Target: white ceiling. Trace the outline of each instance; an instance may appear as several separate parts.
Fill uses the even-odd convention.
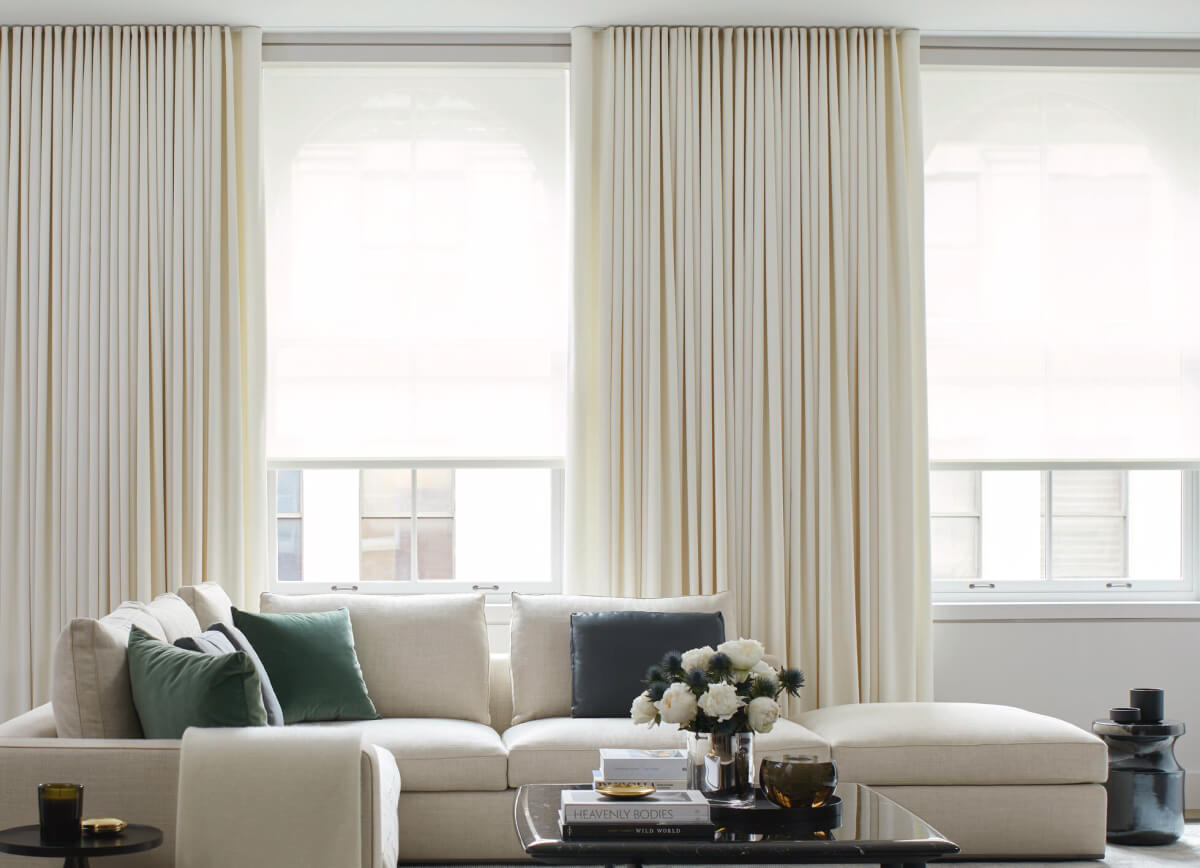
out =
[[[271,29],[314,28],[383,28],[397,30],[565,30],[575,25],[634,24],[760,24],[913,26],[932,33],[1052,34],[1073,35],[1200,36],[1200,0],[0,0],[0,23],[219,23],[260,26]]]

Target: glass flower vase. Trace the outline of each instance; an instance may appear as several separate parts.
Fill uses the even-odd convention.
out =
[[[710,733],[695,733],[689,731],[687,735],[688,775],[688,788],[698,790],[711,802],[736,807],[753,805],[755,797],[754,733],[749,731],[726,734]]]

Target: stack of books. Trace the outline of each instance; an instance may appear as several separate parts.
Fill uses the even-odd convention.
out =
[[[647,750],[602,748],[600,752],[600,769],[593,772],[593,788],[609,784],[638,785],[652,785],[658,790],[686,790],[687,768],[686,752],[681,749]]]
[[[698,790],[678,790],[659,792],[634,800],[613,799],[593,790],[563,790],[560,820],[563,840],[618,838],[712,838],[715,828],[711,822],[708,802]]]
[[[601,768],[593,772],[593,790],[563,790],[560,818],[563,839],[644,838],[711,838],[715,828],[711,822],[709,804],[700,792],[686,789],[686,752],[679,750],[601,749]],[[607,784],[643,786],[654,785],[655,793],[641,798],[627,800],[615,799],[596,791]]]

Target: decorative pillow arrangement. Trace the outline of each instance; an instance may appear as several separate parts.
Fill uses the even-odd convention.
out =
[[[681,651],[704,646],[715,647],[725,641],[725,625],[722,613],[621,611],[573,613],[570,617],[572,688],[571,717],[628,717],[633,700],[645,689],[644,678],[648,661],[657,661],[670,651]]]
[[[217,654],[200,654],[167,644],[136,627],[130,629],[127,656],[134,703],[145,737],[155,739],[178,739],[189,726],[212,727],[241,727],[266,725],[266,716],[259,679],[254,665],[244,652]]]
[[[313,721],[378,719],[379,715],[368,694],[356,653],[349,612],[345,607],[327,612],[280,614],[253,614],[232,608],[234,626],[242,632],[261,660],[277,695],[285,724]]]
[[[541,595],[513,594],[510,633],[514,725],[533,719],[569,716],[572,708],[572,688],[570,638],[570,616],[578,612],[629,611],[722,613],[726,624],[734,624],[733,599],[729,591],[711,595],[670,598],[636,599],[571,595]]]
[[[406,595],[348,595],[340,594],[287,595],[264,593],[261,597],[261,611],[266,614],[330,611],[341,608],[349,610],[355,648],[369,694],[378,712],[388,718],[448,718],[490,724],[489,697],[490,659],[484,595],[477,593]],[[404,667],[402,677],[398,676],[398,666]]]
[[[180,638],[173,643],[176,647],[195,652],[212,655],[227,654],[237,652],[244,652],[254,666],[260,682],[262,698],[269,726],[284,726],[282,709],[267,672],[255,650],[242,632],[230,624],[215,623],[206,631],[197,635]]]

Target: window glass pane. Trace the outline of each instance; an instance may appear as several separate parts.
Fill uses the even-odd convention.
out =
[[[417,457],[562,455],[565,451],[566,342],[570,244],[567,187],[568,71],[556,64],[274,63],[264,67],[263,88],[268,315],[268,457]]]
[[[926,277],[930,446],[933,459],[1081,459],[1192,458],[1200,441],[1200,310],[1200,292],[1191,251],[1200,228],[1200,73],[1194,70],[991,67],[932,67],[921,73],[926,165]]]
[[[931,512],[935,514],[978,514],[980,509],[979,474],[973,471],[932,471],[930,477],[930,492]]]
[[[544,469],[462,469],[455,472],[455,566],[458,580],[486,585],[507,582],[548,582],[552,580],[552,472]]]
[[[280,470],[275,472],[276,478],[276,514],[299,514],[301,510],[301,470]]]
[[[446,518],[418,518],[417,533],[418,576],[423,580],[445,580],[454,578],[454,520]]]
[[[1122,471],[1053,471],[1053,510],[1055,515],[1123,515],[1125,511],[1123,475]]]
[[[359,579],[366,581],[406,581],[411,579],[411,519],[376,519],[361,520],[360,563]]]
[[[446,469],[417,470],[417,500],[418,516],[450,516],[454,514],[454,471]]]
[[[276,519],[277,537],[277,574],[279,581],[298,581],[302,579],[302,520],[295,518]]]
[[[1121,578],[1125,577],[1124,550],[1125,522],[1124,518],[1065,516],[1054,516],[1051,528],[1052,539],[1051,577],[1056,579]]]
[[[411,487],[412,471],[408,469],[370,469],[361,471],[361,508],[363,517],[399,517],[412,515],[412,492]]]
[[[1042,488],[1042,474],[1038,471],[986,471],[981,474],[982,496],[982,562],[981,577],[987,582],[1038,582],[1045,576],[1040,562],[1043,534],[1042,511],[1039,506]]]
[[[931,522],[932,548],[932,570],[934,579],[959,579],[979,577],[978,545],[979,519],[967,517],[932,517]]]
[[[1178,581],[1182,575],[1182,497],[1183,475],[1181,471],[1131,471],[1128,475],[1128,542],[1129,578],[1134,581]]]

